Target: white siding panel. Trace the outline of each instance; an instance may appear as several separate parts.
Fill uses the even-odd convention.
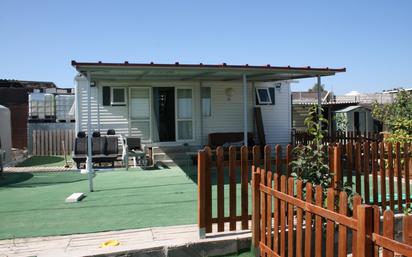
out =
[[[280,90],[275,88],[275,105],[265,106],[261,106],[263,124],[264,126],[266,141],[267,144],[275,145],[276,144],[280,144],[285,147],[290,142],[291,138],[291,97],[290,86],[289,82],[282,82]],[[273,87],[275,83],[271,82],[267,82],[265,83],[257,83],[256,86],[259,87]]]
[[[211,86],[211,100],[212,104],[211,117],[203,117],[203,142],[207,143],[208,134],[216,132],[243,132],[243,93],[242,82],[237,83],[218,83],[214,84],[210,83],[204,83],[205,87]],[[253,92],[251,84],[249,84],[248,91],[249,95],[248,102],[248,129],[251,133],[253,130],[253,99],[251,96]],[[233,88],[233,96],[229,101],[225,92],[227,88]]]

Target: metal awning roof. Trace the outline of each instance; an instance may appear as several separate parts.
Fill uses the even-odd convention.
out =
[[[296,67],[286,66],[285,67],[266,65],[262,66],[240,65],[228,65],[224,63],[220,65],[194,64],[158,64],[150,63],[146,64],[140,63],[130,63],[126,62],[122,63],[84,62],[80,62],[72,61],[72,66],[79,72],[84,74],[90,72],[92,79],[121,80],[148,81],[230,81],[241,80],[244,73],[247,77],[247,80],[259,82],[300,79],[321,76],[331,76],[337,73],[346,71],[346,68],[335,69],[329,68]]]

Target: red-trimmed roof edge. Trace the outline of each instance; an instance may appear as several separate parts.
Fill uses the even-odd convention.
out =
[[[150,62],[152,63],[130,63],[126,61],[123,63],[105,63],[100,61],[98,62],[77,62],[73,59],[70,64],[75,67],[80,66],[108,66],[131,67],[145,67],[149,66],[156,67],[173,67],[196,68],[202,67],[207,68],[241,68],[264,69],[280,69],[301,70],[305,70],[337,72],[346,72],[346,68],[328,68],[330,67],[323,68],[307,66],[305,67],[280,66],[272,66],[269,64],[260,66],[254,65],[247,65],[249,64],[241,65],[229,65],[225,63],[219,64],[202,64],[204,63],[196,64],[180,64],[178,61],[174,64],[161,64]]]

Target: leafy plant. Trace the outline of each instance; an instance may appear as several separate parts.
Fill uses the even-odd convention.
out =
[[[307,126],[308,133],[314,138],[306,145],[301,145],[294,148],[293,153],[297,156],[296,160],[291,162],[292,174],[295,178],[302,180],[303,184],[310,183],[315,186],[320,185],[323,189],[323,194],[325,197],[327,189],[330,185],[332,180],[332,174],[330,172],[328,164],[327,152],[324,148],[322,142],[327,132],[323,128],[327,121],[322,115],[318,116],[318,106],[315,105],[309,109],[308,116],[303,123]]]
[[[412,138],[412,92],[400,88],[392,104],[379,104],[376,100],[372,106],[372,116],[386,125],[390,133],[386,139],[386,142],[396,143],[398,142],[402,143],[411,142]]]

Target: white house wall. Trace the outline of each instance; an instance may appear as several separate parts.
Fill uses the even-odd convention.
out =
[[[208,143],[208,134],[218,132],[243,132],[243,84],[240,82],[236,83],[204,83],[203,87],[211,87],[211,117],[203,117],[203,144]],[[248,87],[248,131],[253,133],[253,101],[255,99],[250,96],[253,95],[251,82]],[[230,88],[233,88],[233,94],[229,101],[225,90]]]
[[[102,86],[123,87],[158,87],[162,86],[175,87],[189,87],[193,89],[194,121],[194,139],[187,143],[194,145],[206,144],[208,139],[208,134],[215,132],[243,132],[243,93],[242,82],[203,82],[202,87],[211,87],[211,117],[201,117],[200,82],[164,83],[113,82],[103,81],[97,81],[97,86],[92,88],[92,95],[91,99],[92,111],[92,130],[98,130],[100,122],[100,130],[103,134],[109,129],[115,129],[117,134],[129,135],[129,106],[102,106]],[[275,106],[262,106],[262,116],[264,123],[266,138],[266,142],[272,144],[280,143],[285,144],[290,142],[291,121],[290,88],[289,83],[282,83],[281,91],[275,90]],[[79,107],[76,111],[76,130],[87,131],[87,88],[88,84],[86,78],[77,76],[76,79],[76,99],[80,99]],[[274,83],[248,83],[248,132],[254,132],[254,127],[253,108],[255,104],[254,86],[274,86]],[[227,88],[233,88],[233,95],[229,101],[225,93]],[[98,112],[100,115],[100,120],[98,120]]]
[[[291,128],[292,124],[291,117],[291,99],[290,82],[281,82],[281,89],[275,89],[275,105],[260,105],[261,109],[262,117],[265,133],[266,143],[271,145],[278,144],[285,146],[291,142]],[[266,82],[264,83],[256,83],[255,86],[258,87],[274,87],[276,83],[272,82]]]

